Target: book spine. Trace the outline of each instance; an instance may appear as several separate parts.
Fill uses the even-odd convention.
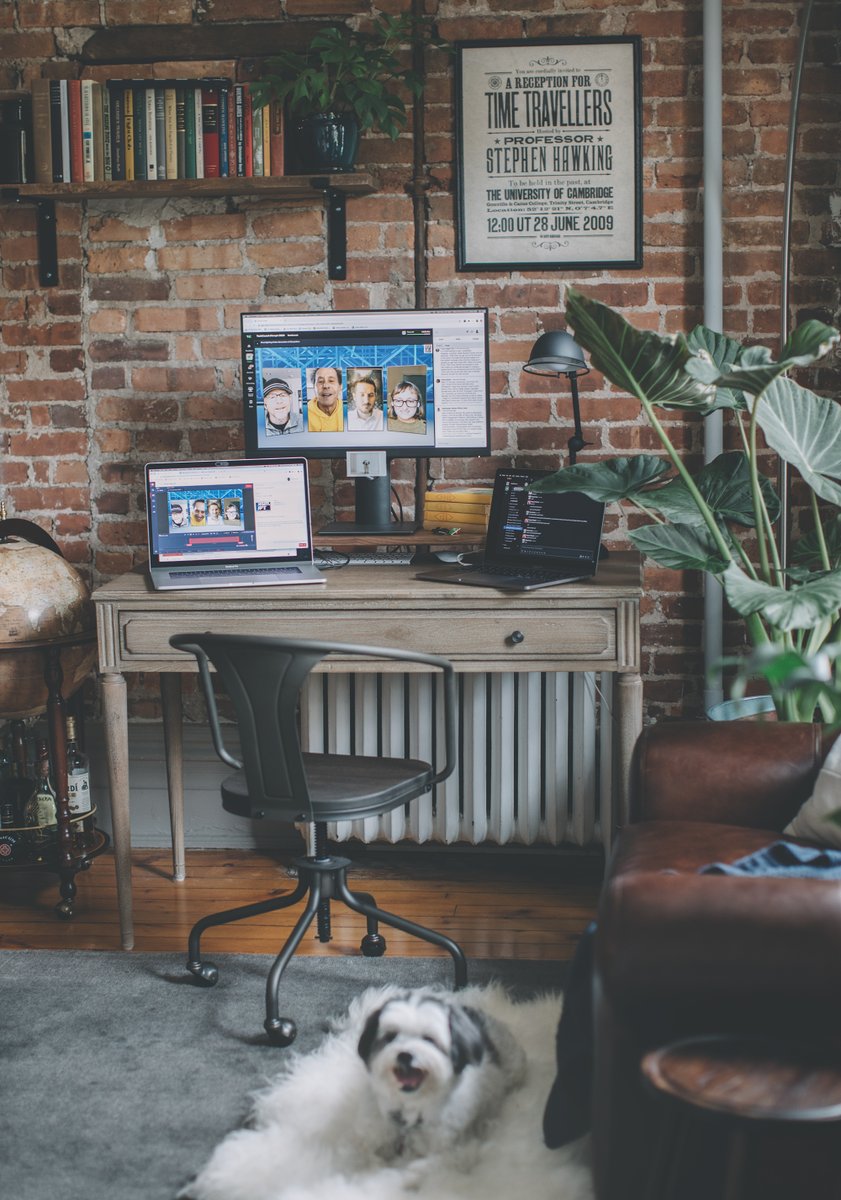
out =
[[[146,121],[145,86],[139,86],[133,85],[134,118],[134,167],[136,180],[145,180],[147,176],[146,170],[147,164]]]
[[[52,182],[64,182],[62,164],[61,96],[60,89],[60,83],[57,79],[49,81],[50,104],[51,160]]]
[[[154,89],[155,132],[156,136],[156,179],[166,179],[166,132],[165,109],[165,92],[163,84],[157,84]]]
[[[92,172],[92,145],[85,144],[92,136],[92,118],[90,113],[83,114],[82,84],[79,79],[68,80],[68,113],[70,144],[70,179],[74,182],[81,182],[93,177],[87,173],[87,155],[90,155]],[[86,139],[85,120],[86,115],[90,126],[90,133]]]
[[[236,173],[237,177],[244,177],[246,173],[245,146],[245,118],[244,89],[243,85],[237,84],[235,88],[234,98],[235,120],[235,139]]]
[[[263,136],[263,110],[259,109],[255,111],[252,104],[252,136],[253,158],[252,175],[257,176],[264,176]]]
[[[52,160],[52,150],[50,120],[50,80],[37,79],[32,83],[32,120],[34,155],[34,167],[35,181],[41,183],[53,183]]]
[[[135,165],[134,134],[135,128],[133,102],[134,104],[134,88],[130,85],[123,85],[124,140],[124,177],[127,181],[135,179]]]
[[[205,177],[204,149],[203,143],[202,114],[202,88],[197,84],[194,88],[194,131],[196,166],[196,178],[201,179]]]
[[[488,513],[431,508],[424,507],[424,521],[436,524],[461,524],[478,525],[483,527],[487,525]]]
[[[182,84],[177,84],[175,89],[176,97],[176,138],[177,160],[177,178],[182,179],[188,178],[186,155],[186,98],[187,88]]]
[[[176,88],[173,84],[164,87],[164,114],[165,130],[164,134],[165,156],[165,178],[170,179],[178,179],[178,173],[177,111]]]
[[[221,177],[228,177],[230,173],[229,142],[230,87],[222,85],[219,90],[219,172]]]
[[[195,124],[195,90],[191,84],[185,88],[185,178],[196,179],[196,147]]]
[[[117,180],[125,180],[125,129],[124,92],[122,83],[118,81],[110,81],[106,84],[110,98],[111,124],[111,145],[112,179]]]
[[[104,157],[104,132],[103,89],[99,82],[93,81],[91,92],[92,96],[93,129],[94,169],[94,180],[105,180]]]
[[[228,151],[229,173],[231,177],[237,177],[237,145],[236,122],[235,88],[230,88],[228,95]]]
[[[220,120],[219,97],[219,90],[214,87],[203,86],[201,90],[202,140],[205,178],[218,178],[220,174],[220,145],[219,126]]]
[[[271,159],[271,109],[270,104],[266,104],[261,111],[262,120],[263,146],[263,172],[265,176],[269,176],[273,173]]]
[[[70,151],[69,102],[68,80],[63,79],[59,81],[60,93],[60,113],[62,181],[67,182],[71,180]]]
[[[94,121],[92,80],[83,80],[80,85],[81,89],[80,128],[82,143],[83,177],[86,182],[91,182],[95,180],[94,163]]]
[[[243,102],[244,124],[243,135],[245,164],[244,165],[244,175],[251,178],[254,174],[253,159],[253,111],[251,95],[248,87],[244,85],[243,94]]]
[[[146,150],[146,171],[145,176],[147,180],[156,180],[158,176],[157,171],[157,143],[156,120],[156,90],[154,86],[147,86],[144,90]]]
[[[283,105],[274,100],[270,107],[270,153],[271,175],[276,176],[281,176],[285,174],[285,117]]]
[[[112,148],[113,144],[112,131],[111,93],[106,86],[100,85],[99,92],[102,108],[102,141],[103,163],[103,176],[106,181],[110,181],[114,178],[113,167]]]

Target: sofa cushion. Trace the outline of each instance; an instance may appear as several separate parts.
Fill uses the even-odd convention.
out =
[[[829,819],[831,813],[841,810],[841,738],[831,748],[817,777],[812,794],[804,803],[793,819],[785,828],[784,833],[819,842],[823,845],[841,848],[841,826]]]

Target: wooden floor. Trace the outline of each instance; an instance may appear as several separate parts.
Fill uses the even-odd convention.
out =
[[[355,864],[348,877],[351,889],[372,892],[379,906],[447,934],[461,945],[468,957],[568,961],[580,934],[593,915],[598,892],[600,863],[551,854],[364,851],[348,851]],[[187,856],[187,881],[174,884],[168,850],[135,850],[133,858],[135,950],[186,950],[188,930],[195,921],[206,914],[290,891],[295,881],[288,855],[251,851],[190,851]],[[53,911],[58,898],[57,878],[50,873],[11,868],[0,869],[0,948],[116,949],[120,946],[113,861],[105,854],[77,878],[76,914],[68,921]],[[301,911],[297,907],[206,932],[202,944],[204,952],[276,953]],[[298,952],[308,954],[357,954],[365,920],[335,903],[332,921],[333,941],[327,946],[308,933]],[[413,956],[439,953],[433,947],[394,930],[384,930],[391,954]]]

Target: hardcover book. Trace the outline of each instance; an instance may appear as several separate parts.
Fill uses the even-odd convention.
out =
[[[81,80],[76,79],[68,80],[68,110],[70,145],[70,178],[72,182],[80,182],[93,177],[86,174],[85,155],[90,154],[92,171],[92,120],[90,124],[90,133],[86,140],[83,123]]]
[[[204,85],[200,88],[201,96],[202,139],[205,178],[220,178],[220,143],[219,128],[220,120],[218,88]]]
[[[41,183],[53,183],[50,99],[50,81],[46,79],[37,79],[32,82],[32,123],[34,150],[34,169],[35,181]]]

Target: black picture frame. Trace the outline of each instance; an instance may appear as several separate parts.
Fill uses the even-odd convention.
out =
[[[641,39],[637,36],[618,36],[458,42],[456,48],[456,178],[457,222],[456,269],[461,272],[521,270],[634,269],[642,267],[642,134]]]

